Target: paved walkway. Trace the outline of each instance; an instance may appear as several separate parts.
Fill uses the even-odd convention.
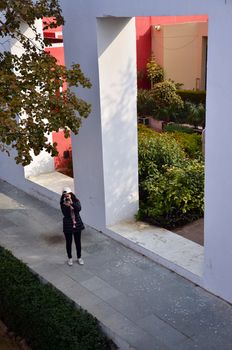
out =
[[[106,236],[86,230],[83,234],[83,256],[86,265],[82,266],[75,264],[71,267],[66,265],[64,242],[61,230],[61,215],[59,211],[29,196],[6,183],[0,181],[0,245],[6,247],[25,262],[45,279],[53,284],[78,304],[97,317],[99,321],[116,342],[121,345],[121,349],[156,350],[232,350],[232,306],[212,295],[176,274],[123,246]]]

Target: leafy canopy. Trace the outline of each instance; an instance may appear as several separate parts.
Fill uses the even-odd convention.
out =
[[[54,21],[44,22],[44,29],[64,25],[64,20],[57,0],[0,0],[0,149],[9,153],[12,149],[16,150],[15,161],[25,166],[32,161],[31,149],[36,156],[44,149],[53,156],[57,155],[56,144],[50,143],[47,136],[53,131],[59,131],[59,128],[63,128],[67,138],[70,130],[77,134],[81,124],[81,120],[89,115],[91,108],[88,103],[75,95],[69,88],[81,86],[85,88],[91,88],[91,82],[84,76],[79,64],[73,64],[70,69],[58,64],[56,59],[44,50],[45,44],[42,37],[36,30],[35,21],[48,17],[54,17]],[[22,49],[22,54],[18,57],[11,49],[11,44],[16,42]],[[33,36],[25,35],[25,30],[29,27]],[[68,83],[68,88],[63,89],[64,82]]]

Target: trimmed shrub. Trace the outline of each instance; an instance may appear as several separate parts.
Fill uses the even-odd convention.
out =
[[[137,218],[142,219],[167,228],[171,228],[194,220],[203,216],[204,196],[204,166],[203,161],[189,158],[188,153],[194,153],[190,146],[188,152],[184,146],[185,138],[199,136],[184,134],[184,135],[161,133],[151,133],[144,130],[147,127],[139,128],[139,179],[140,201],[140,208]],[[177,141],[174,136],[178,136],[179,140]]]
[[[111,343],[101,331],[96,319],[82,309],[76,309],[75,304],[67,299],[64,295],[50,285],[42,283],[37,276],[33,274],[25,264],[15,258],[11,253],[0,247],[0,301],[0,317],[7,326],[18,335],[25,339],[33,350],[55,350],[59,349],[72,350],[107,350],[111,349]]]
[[[177,94],[181,97],[184,102],[187,101],[191,102],[195,104],[197,104],[202,103],[205,107],[206,101],[206,91],[202,91],[186,90],[176,90]]]
[[[176,94],[176,88],[174,83],[166,79],[165,81],[154,84],[152,89],[150,90],[139,89],[137,95],[137,112],[138,116],[152,116],[158,120],[171,121],[175,121],[186,119],[186,115],[184,113],[184,117],[180,117],[181,113],[183,113],[184,104],[180,97]]]
[[[163,131],[168,132],[181,132],[189,134],[195,133],[194,132],[193,128],[192,128],[185,126],[181,125],[183,124],[173,123],[169,123],[164,126]]]
[[[137,112],[138,116],[150,116],[154,114],[154,100],[151,94],[151,90],[139,89],[137,95]]]
[[[187,162],[185,168],[175,167],[175,166],[167,168],[165,173],[154,174],[154,176],[147,179],[143,184],[144,188],[147,193],[147,201],[141,205],[140,214],[149,219],[155,223],[168,228],[189,222],[203,215],[204,201],[203,190],[204,192],[204,169],[203,164],[195,161],[190,162],[192,163]]]
[[[177,95],[176,90],[175,84],[171,81],[165,80],[165,81],[155,84],[152,89],[151,92],[152,97],[154,101],[155,109],[155,117],[160,120],[171,121],[175,121],[176,119],[176,113],[182,109],[183,109],[184,105],[182,99],[181,101],[181,97]]]
[[[186,154],[188,158],[194,159],[203,160],[202,147],[202,135],[197,133],[195,133],[189,128],[180,127],[180,128],[176,128],[177,130],[173,132],[172,128],[168,128],[168,124],[166,127],[165,125],[165,131],[168,131],[169,135],[170,135],[177,141],[181,148]],[[179,132],[178,129],[180,130]]]
[[[203,160],[202,147],[202,136],[198,134],[194,133],[192,134],[188,134],[181,132],[176,132],[172,134],[173,137],[178,143],[185,152],[188,157],[192,159]]]

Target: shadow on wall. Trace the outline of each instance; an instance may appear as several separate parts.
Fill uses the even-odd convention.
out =
[[[112,25],[113,27],[114,25],[114,31],[108,30],[108,26],[111,26],[111,18],[99,18],[97,19],[98,27],[98,37],[100,38],[104,38],[104,40],[102,40],[98,41],[98,56],[101,57],[107,49],[111,46],[114,41],[123,30],[122,25],[122,20],[124,23],[124,28],[130,22],[131,18],[132,17],[124,17],[126,18],[122,18],[121,17],[119,21],[114,21]]]

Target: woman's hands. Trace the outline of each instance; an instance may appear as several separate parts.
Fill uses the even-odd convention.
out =
[[[64,205],[68,207],[69,207],[73,204],[71,196],[69,193],[66,193],[64,196]]]

